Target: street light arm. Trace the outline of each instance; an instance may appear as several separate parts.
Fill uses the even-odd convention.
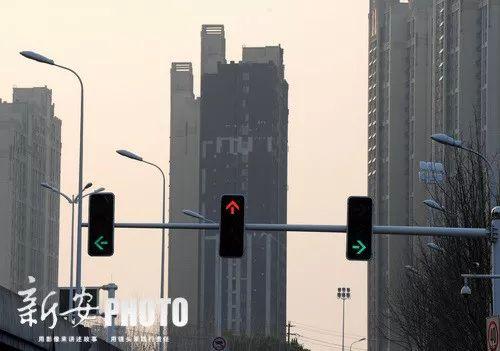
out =
[[[99,193],[105,190],[106,189],[102,187],[100,188],[99,188],[89,193],[83,195],[82,198],[82,199],[88,196]]]
[[[350,346],[349,350],[351,351],[354,344],[361,342],[367,339],[363,337],[363,338],[360,339],[353,342]]]
[[[482,159],[487,165],[491,172],[492,179],[494,184],[496,184],[495,173],[494,169],[491,163],[485,156],[478,152],[470,148],[464,146],[460,146],[460,148],[464,150],[472,153],[476,155]]]
[[[81,90],[81,94],[83,97],[84,86],[83,88],[83,83],[81,78],[75,71],[68,67],[60,65],[54,63],[53,65],[68,71],[74,74],[77,78],[80,84]]]
[[[186,210],[182,210],[182,213],[190,217],[192,217],[203,221],[207,223],[217,223],[210,219],[209,219],[202,215],[194,211],[184,209]]]
[[[72,199],[70,197],[63,193],[58,189],[45,183],[42,183],[41,186],[54,192],[65,198],[70,204],[72,203]]]
[[[57,193],[64,197],[70,204],[72,203],[72,199],[68,196],[65,194],[61,192],[56,189],[55,189]]]
[[[147,164],[151,165],[158,169],[161,173],[163,178],[163,182],[165,183],[165,175],[162,169],[157,165],[151,162],[144,160],[141,161]]]

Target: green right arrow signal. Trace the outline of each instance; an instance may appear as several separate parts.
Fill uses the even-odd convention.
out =
[[[353,249],[358,250],[356,253],[358,255],[362,253],[362,252],[366,250],[366,247],[361,240],[357,240],[357,243],[360,245],[353,244],[352,247]]]
[[[104,249],[105,248],[101,245],[107,245],[108,243],[108,241],[102,241],[104,238],[105,237],[101,235],[94,243],[98,248],[99,250],[103,251]]]

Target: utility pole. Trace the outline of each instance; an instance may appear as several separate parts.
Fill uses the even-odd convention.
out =
[[[287,344],[290,345],[290,341],[291,329],[292,326],[290,320],[287,325]]]
[[[287,350],[291,350],[291,336],[299,336],[299,334],[295,333],[291,333],[291,328],[296,326],[291,324],[291,321],[289,321],[287,325]]]

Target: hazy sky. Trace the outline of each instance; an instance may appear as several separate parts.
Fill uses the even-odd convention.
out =
[[[17,53],[22,50],[34,50],[78,71],[83,78],[86,90],[85,150],[84,179],[116,193],[116,221],[156,222],[161,220],[161,178],[155,169],[118,156],[115,149],[127,148],[167,169],[169,150],[169,69],[172,61],[193,61],[197,93],[199,88],[200,29],[202,24],[225,24],[227,59],[239,61],[242,46],[282,45],[284,49],[285,73],[290,86],[289,99],[290,116],[289,141],[289,223],[345,224],[346,218],[346,200],[349,195],[366,194],[366,156],[367,24],[368,0],[319,0],[308,2],[293,0],[211,1],[191,0],[136,1],[3,0],[0,12],[0,55],[0,97],[11,102],[12,87],[47,86],[52,89],[57,116],[62,119],[62,191],[69,193],[77,192],[79,91],[76,79],[69,73],[49,66],[26,60]],[[288,305],[287,318],[297,324],[296,332],[307,337],[340,345],[342,304],[336,298],[337,286],[350,286],[354,292],[347,304],[346,334],[348,346],[357,336],[366,336],[366,264],[345,261],[345,234],[291,233],[288,242]],[[112,281],[117,282],[119,297],[132,296],[154,297],[159,294],[160,230],[116,230],[115,255],[109,259],[90,258],[84,253],[84,285],[98,285]],[[60,284],[67,285],[69,276],[69,238],[70,206],[61,201]],[[301,340],[314,350],[333,350],[339,347],[318,346],[321,342]],[[358,346],[366,349],[366,342]]]

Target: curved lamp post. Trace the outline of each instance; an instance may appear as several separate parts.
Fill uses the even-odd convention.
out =
[[[83,137],[84,115],[84,90],[83,83],[79,75],[75,71],[70,68],[57,64],[51,59],[32,51],[23,51],[19,54],[31,60],[61,68],[74,74],[77,78],[79,82],[81,90],[80,107],[80,117],[79,164],[79,174],[78,189],[83,189]],[[81,289],[81,279],[82,247],[82,197],[78,197],[77,201],[78,205],[77,235],[77,242],[76,285],[78,293]]]
[[[498,183],[496,181],[496,177],[494,168],[490,162],[485,156],[478,152],[474,150],[463,145],[462,141],[454,138],[448,135],[441,133],[433,134],[431,137],[432,140],[441,144],[465,150],[474,154],[481,158],[487,165],[487,174],[488,173],[493,184],[493,199],[490,199],[490,205],[492,208],[491,200],[496,200],[496,192],[498,187]],[[491,173],[488,172],[489,170]]]
[[[165,175],[163,171],[159,166],[155,164],[145,160],[140,156],[129,151],[121,149],[115,151],[120,155],[129,158],[133,160],[145,163],[150,165],[158,169],[161,173],[163,182],[162,201],[162,223],[165,223]],[[161,256],[161,267],[160,290],[160,298],[164,298],[164,284],[165,262],[165,228],[162,228],[162,233]],[[163,328],[164,327],[160,326],[160,333],[161,341],[159,345],[159,349],[163,351]]]

